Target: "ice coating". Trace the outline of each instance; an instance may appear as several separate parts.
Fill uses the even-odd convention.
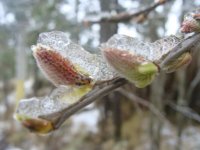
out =
[[[189,11],[186,15],[185,13],[184,19],[189,19],[187,20],[192,19],[200,19],[198,17],[200,14],[200,8],[198,8],[194,10],[190,12]]]
[[[181,32],[186,33],[196,32],[200,32],[200,10],[199,8],[195,10],[188,13],[184,16],[184,19],[181,25]]]
[[[65,108],[79,100],[81,97],[91,90],[91,86],[59,86],[59,87],[53,90],[50,95],[42,98],[38,98],[34,97],[29,99],[23,99],[20,101],[16,111],[16,114],[25,115],[31,117],[36,117],[53,113],[60,111]]]
[[[123,51],[127,51],[134,55],[143,57],[145,59],[149,61],[156,62],[160,61],[160,60],[165,54],[169,53],[172,48],[181,41],[180,40],[180,39],[175,36],[170,36],[156,41],[152,43],[148,42],[144,42],[132,37],[130,37],[125,35],[115,34],[104,44],[102,46],[103,50],[105,48],[112,48],[117,49]]]
[[[49,97],[45,97],[40,99],[41,98],[32,97],[34,98],[26,99],[21,100],[19,104],[15,113],[15,114],[20,115],[24,115],[33,118],[37,118],[38,116],[50,114],[56,112],[57,112],[68,106],[66,102],[58,101],[56,101],[54,100]]]
[[[38,40],[37,45],[32,47],[33,52],[33,56],[34,56],[38,65],[50,80],[57,87],[51,94],[45,97],[41,98],[36,98],[24,99],[20,101],[15,113],[16,120],[23,121],[19,118],[24,118],[23,116],[30,118],[37,118],[41,116],[50,114],[58,112],[78,101],[83,96],[89,92],[92,88],[94,84],[91,84],[90,80],[97,82],[113,79],[113,78],[117,74],[111,70],[107,65],[103,58],[99,55],[95,55],[91,54],[78,45],[71,42],[65,33],[57,31],[52,31],[54,32],[40,33]]]
[[[72,42],[71,41],[65,33],[60,31],[53,31],[51,32],[41,33],[39,36],[37,43],[40,44],[51,47],[54,50],[72,62],[75,66],[79,67],[91,76],[93,80],[98,81],[110,80],[111,79],[117,74],[111,70],[103,59],[101,55],[98,55],[92,54],[85,50],[80,46]]]

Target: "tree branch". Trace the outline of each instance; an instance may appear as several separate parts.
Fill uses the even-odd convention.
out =
[[[99,99],[103,97],[114,90],[123,85],[127,83],[128,81],[122,78],[117,78],[105,83],[103,83],[99,85],[96,85],[94,89],[87,94],[78,101],[75,103],[64,109],[59,112],[54,113],[43,116],[38,116],[41,118],[51,121],[53,124],[55,129],[59,128],[64,122],[67,119],[72,115],[79,111],[86,106]],[[187,51],[191,51],[193,46],[198,42],[200,38],[200,34],[196,34],[184,40],[176,46],[173,49],[171,54],[167,57],[165,59],[160,65],[161,67],[165,65],[178,56],[179,56],[185,52]]]
[[[168,120],[154,105],[147,100],[143,99],[144,98],[139,97],[133,93],[129,93],[123,89],[121,89],[119,90],[121,94],[122,94],[128,98],[132,101],[140,104],[148,108],[149,108],[149,110],[153,112],[160,120],[169,124],[170,124]],[[183,106],[179,106],[175,104],[168,100],[165,100],[164,103],[169,106],[174,110],[186,117],[187,117],[195,121],[200,122],[200,116],[194,111],[188,107]]]
[[[161,112],[150,102],[149,101],[137,96],[133,93],[128,92],[123,89],[121,89],[119,90],[121,94],[129,99],[133,102],[138,103],[148,108],[149,108],[149,110],[153,113],[163,122],[168,122],[169,124],[169,122],[162,112]]]
[[[92,24],[97,23],[103,23],[107,22],[111,23],[128,22],[134,18],[138,17],[139,16],[144,16],[142,17],[146,18],[150,12],[154,10],[159,6],[171,1],[172,0],[161,0],[163,1],[159,1],[153,4],[148,7],[137,12],[122,12],[114,15],[104,16],[103,16],[96,20],[92,19],[88,19],[90,18],[84,20],[83,22],[87,24],[88,23]],[[139,23],[139,20],[138,21]]]
[[[197,42],[199,42],[200,38],[200,33],[197,33],[185,39],[177,45],[172,49],[169,55],[167,55],[167,57],[163,60],[159,66],[161,67],[159,68],[162,68],[182,54],[189,51],[192,51],[192,49],[195,45],[196,47]]]
[[[79,111],[86,106],[99,99],[105,96],[112,91],[113,91],[119,87],[127,83],[128,81],[122,78],[117,78],[107,83],[96,87],[90,92],[83,97],[78,101],[70,106],[64,109],[59,112],[58,112],[51,114],[43,116],[38,116],[41,118],[51,121],[53,124],[55,129],[59,128],[63,123],[66,119],[67,119],[72,115],[78,111]]]
[[[173,109],[181,114],[186,117],[198,122],[200,122],[200,115],[188,107],[184,106],[179,106],[167,100],[167,101],[164,102]]]

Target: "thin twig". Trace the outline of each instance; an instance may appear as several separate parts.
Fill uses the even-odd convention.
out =
[[[179,106],[169,101],[166,101],[166,104],[176,111],[189,118],[195,121],[200,122],[200,115],[198,114],[194,111],[188,107],[183,106]]]
[[[147,16],[150,12],[154,10],[159,6],[165,4],[166,2],[170,2],[172,0],[167,0],[163,1],[159,1],[151,5],[144,9],[140,10],[137,12],[122,12],[115,15],[105,16],[103,16],[97,20],[88,19],[84,20],[84,23],[88,23],[92,24],[97,23],[103,23],[107,22],[111,23],[128,22],[135,17],[137,17],[141,15]]]
[[[133,93],[128,92],[123,89],[119,89],[120,93],[127,97],[132,101],[140,104],[150,109],[150,111],[154,113],[161,121],[165,122],[167,121],[169,123],[168,119],[151,103],[149,101],[142,98],[138,96]],[[194,111],[188,107],[183,106],[179,106],[168,100],[165,100],[164,103],[174,110],[191,119],[195,121],[200,122],[200,115],[198,114]]]
[[[127,92],[126,90],[122,89],[118,90],[120,91],[120,93],[126,97],[127,97],[132,101],[140,104],[148,108],[149,108],[149,110],[157,116],[161,121],[165,122],[167,121],[169,123],[164,115],[165,114],[163,114],[152,104],[146,100],[142,98],[137,96],[133,93]]]
[[[192,95],[192,94],[200,82],[200,69],[198,69],[197,72],[195,76],[192,81],[191,81],[189,85],[188,90],[186,97],[188,99],[190,99]],[[197,67],[198,68],[200,67],[200,61],[198,58]],[[199,54],[200,54],[198,50],[197,53],[198,51],[197,55],[198,53],[197,58],[200,56]],[[198,47],[194,47],[198,49],[199,49],[199,44]]]
[[[196,75],[190,84],[188,89],[187,98],[188,99],[191,97],[192,93],[196,87],[200,82],[200,68],[197,73],[196,74]]]

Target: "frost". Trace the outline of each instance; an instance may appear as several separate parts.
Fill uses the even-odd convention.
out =
[[[93,80],[98,81],[110,80],[111,79],[116,75],[108,66],[104,60],[101,55],[92,54],[85,50],[80,46],[72,42],[64,32],[57,31],[53,31],[51,32],[41,33],[39,36],[37,43],[42,45],[51,47],[54,50],[72,62],[72,64],[79,68],[91,76]]]
[[[180,40],[180,39],[175,36],[170,36],[156,41],[152,43],[148,42],[144,42],[139,40],[135,38],[124,35],[115,34],[104,44],[101,46],[104,48],[112,48],[117,49],[123,51],[127,51],[134,55],[138,56],[142,56],[144,58],[149,61],[153,61],[155,62],[160,61],[160,60],[165,54],[169,53],[172,48],[181,41]]]

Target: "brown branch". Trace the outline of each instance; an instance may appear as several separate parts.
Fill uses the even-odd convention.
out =
[[[180,113],[184,116],[198,122],[200,122],[200,115],[188,107],[184,106],[180,106],[173,103],[167,100],[168,101],[165,101],[166,104],[176,111]]]
[[[58,112],[51,114],[43,116],[41,116],[39,117],[50,121],[53,123],[55,129],[59,128],[64,122],[67,119],[72,115],[86,106],[99,99],[105,96],[112,91],[123,85],[127,83],[127,82],[125,79],[121,78],[117,78],[103,85],[97,87],[90,92],[82,98],[77,102],[71,105],[71,106],[64,109],[59,112]]]
[[[149,110],[153,113],[163,122],[168,122],[169,124],[169,122],[166,118],[163,113],[159,111],[156,107],[147,100],[143,99],[144,98],[139,97],[133,93],[128,92],[123,89],[121,89],[119,90],[121,94],[129,99],[133,102],[140,104],[148,108],[149,108]]]
[[[140,104],[148,108],[149,108],[149,110],[157,116],[161,121],[166,122],[169,124],[170,124],[168,120],[154,105],[150,102],[149,101],[138,96],[133,93],[129,93],[126,91],[122,89],[119,89],[120,93],[127,97],[132,101]],[[166,100],[162,102],[169,106],[171,107],[169,108],[171,108],[179,113],[180,113],[184,116],[189,118],[195,121],[200,122],[200,115],[188,107],[184,106],[180,106],[175,104],[172,102],[168,100]]]
[[[141,16],[145,17],[144,18],[145,19],[151,11],[155,10],[157,7],[171,1],[172,0],[161,0],[157,2],[144,9],[140,10],[137,12],[122,12],[114,15],[104,16],[103,16],[96,20],[89,19],[89,18],[84,20],[83,22],[86,24],[103,23],[107,22],[111,23],[128,22],[134,18]],[[138,22],[139,22],[141,21],[139,20],[143,18],[138,18],[139,19]]]

